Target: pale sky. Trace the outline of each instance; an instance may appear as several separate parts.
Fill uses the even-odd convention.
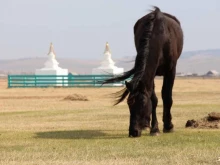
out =
[[[137,20],[148,12],[152,4],[157,6],[163,11],[175,15],[181,22],[185,37],[184,42],[184,51],[204,49],[211,49],[220,48],[220,0],[185,0],[183,1],[177,0],[102,0],[0,0],[0,59],[8,59],[32,57],[45,57],[49,49],[50,42],[53,42],[57,57],[62,58],[101,59],[104,51],[105,44],[108,40],[113,58],[118,58],[126,56],[136,56],[133,37],[133,26]]]

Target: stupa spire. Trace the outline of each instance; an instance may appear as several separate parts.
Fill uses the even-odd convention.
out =
[[[68,69],[64,69],[60,67],[59,68],[59,64],[55,57],[55,55],[54,48],[52,43],[50,43],[49,53],[47,55],[47,59],[45,63],[44,62],[44,67],[40,69],[36,69],[35,74],[36,75],[63,75],[67,76],[68,74]],[[37,86],[51,86],[49,85],[56,86],[68,86],[68,81],[67,79],[63,80],[60,79],[60,77],[55,77],[54,76],[53,81],[50,81],[51,77],[50,79],[49,76],[46,76],[45,79],[41,84],[37,84]],[[42,83],[45,82],[45,84]],[[40,80],[39,82],[41,82]],[[49,80],[46,80],[47,79]]]
[[[106,44],[104,54],[106,53],[110,53],[111,55],[111,53],[108,42],[106,42]]]
[[[113,74],[113,75],[117,74],[121,74],[125,71],[124,70],[123,68],[117,68],[119,67],[115,66],[115,62],[113,61],[111,57],[111,53],[108,42],[106,42],[104,53],[104,57],[101,63],[101,66],[97,67],[99,68],[94,68],[92,71],[93,74],[100,75]]]
[[[51,41],[49,51],[48,55],[52,53],[55,55],[55,53],[54,48],[52,43]]]

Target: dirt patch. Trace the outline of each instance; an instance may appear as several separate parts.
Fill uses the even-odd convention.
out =
[[[213,112],[208,115],[210,121],[211,120],[220,120],[220,113]]]
[[[87,97],[83,95],[77,94],[71,94],[73,95],[68,95],[68,96],[64,98],[64,100],[75,101],[89,101]]]
[[[201,119],[196,121],[197,120],[191,119],[193,120],[188,120],[185,126],[185,127],[196,128],[203,128],[218,129],[220,128],[220,113],[213,112],[209,114],[207,114],[209,115]]]

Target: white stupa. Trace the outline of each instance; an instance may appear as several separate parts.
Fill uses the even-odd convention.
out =
[[[97,68],[95,68],[92,70],[92,74],[95,75],[106,75],[110,74],[113,75],[122,74],[124,72],[124,68],[119,68],[115,66],[115,62],[112,60],[111,55],[111,54],[108,42],[107,41],[104,53],[104,59],[101,63],[101,66]]]
[[[58,66],[59,64],[57,60],[56,59],[56,54],[55,54],[53,45],[51,42],[49,52],[47,56],[48,56],[48,58],[44,65],[45,65],[44,68],[40,69],[36,69],[35,74],[36,75],[68,75],[68,69],[64,69]],[[56,79],[60,79],[62,78],[58,78]],[[59,81],[61,80],[56,80]],[[65,81],[67,81],[66,79]]]

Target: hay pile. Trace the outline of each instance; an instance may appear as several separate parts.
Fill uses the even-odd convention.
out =
[[[209,115],[201,119],[196,121],[197,120],[191,119],[193,120],[188,120],[185,126],[185,127],[198,128],[204,128],[219,129],[220,127],[220,113],[213,112],[209,114],[207,114]]]
[[[73,95],[68,95],[68,96],[64,98],[64,100],[75,101],[89,101],[87,97],[83,95],[77,94],[71,94]]]

